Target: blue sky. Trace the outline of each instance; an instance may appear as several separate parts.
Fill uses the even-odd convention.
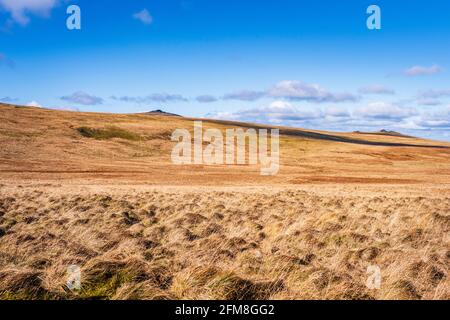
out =
[[[129,113],[160,109],[188,116],[209,117],[341,131],[390,129],[433,139],[450,140],[450,2],[444,0],[412,1],[374,0],[320,1],[280,0],[276,1],[230,0],[129,0],[125,1],[93,0],[68,1],[62,0],[0,0],[0,101],[86,111]],[[67,30],[66,25],[66,9],[71,3],[81,7],[81,30]],[[382,30],[368,30],[366,8],[374,3],[381,8]]]

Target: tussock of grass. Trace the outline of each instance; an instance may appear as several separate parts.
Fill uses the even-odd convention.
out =
[[[93,279],[93,281],[83,288],[80,293],[79,298],[84,299],[109,299],[115,294],[116,290],[124,284],[129,282],[133,280],[133,275],[123,271],[112,274],[108,274],[104,277],[100,277],[97,279]]]
[[[120,288],[116,292],[112,299],[117,300],[173,300],[177,298],[175,296],[162,289],[157,287],[152,281],[145,281],[138,283],[129,283],[125,284]]]
[[[17,270],[11,269],[0,272],[0,288],[8,288],[5,290],[0,290],[0,300],[15,300],[34,299],[40,300],[57,299],[58,297],[43,287],[43,272],[26,270]]]
[[[249,300],[268,299],[271,295],[280,291],[284,288],[283,280],[277,280],[273,281],[257,282],[242,278],[233,272],[225,271],[209,267],[198,267],[185,272],[174,279],[171,289],[179,299],[195,299],[199,298],[225,300]]]
[[[120,260],[108,260],[94,259],[87,264],[84,269],[84,275],[82,287],[78,292],[74,292],[76,298],[83,299],[135,299],[139,298],[148,299],[163,299],[168,296],[162,289],[166,289],[171,280],[167,270],[153,266],[139,259],[132,258],[126,261]]]
[[[80,127],[76,129],[83,137],[96,139],[99,140],[107,140],[115,138],[123,139],[127,140],[136,141],[141,140],[141,136],[137,134],[114,126],[110,126],[103,129],[94,128],[88,127]]]
[[[131,282],[138,277],[141,272],[136,265],[128,265],[125,263],[120,261],[96,260],[92,260],[85,268],[85,277],[83,280],[83,285],[79,293],[79,298],[84,299],[110,299],[115,294],[116,290],[124,284]]]

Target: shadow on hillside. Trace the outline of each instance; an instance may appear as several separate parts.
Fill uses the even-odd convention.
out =
[[[297,129],[280,129],[280,135],[290,136],[320,140],[331,141],[355,144],[364,145],[380,146],[397,147],[408,147],[431,148],[450,149],[446,146],[434,145],[427,145],[404,143],[386,142],[382,142],[365,140],[353,139],[335,135],[320,133]],[[245,128],[266,129],[270,129],[274,127],[253,124],[250,125],[246,123],[237,122],[222,120],[217,120],[203,119],[204,122],[214,123]]]

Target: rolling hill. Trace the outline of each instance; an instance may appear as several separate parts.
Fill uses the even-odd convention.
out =
[[[448,183],[450,179],[450,144],[434,142],[415,138],[357,133],[335,133],[280,127],[280,173],[274,177],[260,177],[256,166],[178,166],[171,163],[170,154],[175,143],[170,140],[172,132],[178,128],[193,130],[193,119],[178,117],[168,117],[159,113],[116,115],[112,114],[84,113],[0,105],[0,141],[2,145],[0,167],[1,179],[50,181],[54,180],[72,182],[100,181],[104,183],[133,183],[175,185],[206,185],[298,184],[311,182],[338,183],[346,182],[371,183],[416,183],[437,182]],[[203,119],[203,127],[220,129],[245,127],[268,128],[261,125]]]
[[[194,119],[157,113],[131,114],[107,114],[60,111],[0,104],[0,299],[368,299],[450,299],[450,144],[394,134],[341,133],[280,127],[280,170],[276,176],[262,176],[256,165],[176,165],[171,163],[172,131],[180,128],[192,130]],[[203,119],[203,128],[269,128],[263,125]],[[67,284],[68,268],[73,265],[81,267],[81,288],[72,291]],[[374,266],[380,270],[381,285],[373,289],[369,284]]]

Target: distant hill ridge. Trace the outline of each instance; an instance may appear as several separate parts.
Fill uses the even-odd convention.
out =
[[[410,138],[415,138],[412,136],[406,135],[396,131],[381,129],[383,130],[381,130],[377,132],[368,132],[354,131],[354,133],[359,134],[366,134],[381,135],[392,136]]]
[[[166,112],[160,109],[156,109],[158,110],[155,110],[143,113],[144,114],[155,115],[172,116],[179,117],[183,117],[177,114]]]

